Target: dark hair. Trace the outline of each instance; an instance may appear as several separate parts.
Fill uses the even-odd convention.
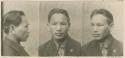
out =
[[[111,24],[113,21],[113,16],[112,15],[108,10],[104,9],[96,9],[91,13],[91,17],[90,15],[91,19],[94,15],[100,14],[106,17],[107,19],[108,24]]]
[[[9,30],[9,27],[10,25],[19,26],[22,21],[22,16],[26,16],[25,15],[23,11],[12,10],[14,11],[10,11],[4,15],[3,20],[4,32],[8,34]]]
[[[48,22],[50,22],[51,16],[55,14],[59,14],[57,13],[65,15],[67,18],[67,20],[70,24],[70,19],[68,13],[65,9],[55,8],[53,9],[49,12],[48,18]]]

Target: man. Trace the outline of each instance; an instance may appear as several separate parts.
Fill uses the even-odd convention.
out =
[[[80,54],[80,43],[79,43],[76,41],[72,39],[71,38],[68,34],[68,32],[70,25],[70,19],[68,14],[66,10],[57,8],[55,8],[51,10],[48,16],[48,26],[50,30],[52,35],[52,39],[45,43],[46,44],[40,45],[39,50],[39,56],[79,56]]]
[[[111,35],[111,31],[110,31],[113,26],[113,17],[111,13],[107,10],[103,9],[97,9],[93,11],[90,17],[91,17],[91,23],[92,31],[92,35],[95,40],[92,41],[86,45],[82,47],[82,55],[85,56],[122,56],[123,54],[123,47],[122,43],[117,40]]]
[[[29,35],[28,25],[29,25],[25,15],[23,11],[19,11],[16,10],[12,11],[11,11],[6,14],[5,15],[3,20],[4,30],[3,28],[5,35],[4,34],[5,38],[3,40],[3,56],[28,56],[27,52],[24,50],[23,46],[21,46],[20,42],[26,41]]]

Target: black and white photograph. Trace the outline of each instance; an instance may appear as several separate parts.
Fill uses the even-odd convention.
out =
[[[82,13],[84,14],[83,17],[84,17],[83,20],[84,23],[82,23],[84,27],[83,28],[83,32],[84,36],[82,40],[85,44],[88,40],[89,42],[87,44],[83,45],[81,49],[82,49],[82,56],[123,56],[123,48],[124,32],[123,34],[124,28],[124,24],[123,17],[124,19],[123,11],[124,13],[123,7],[123,3],[121,2],[85,2],[86,8],[86,10]]]
[[[9,57],[13,56],[20,57],[58,57],[64,57],[64,58],[68,56],[68,58],[71,57],[80,57],[84,58],[89,57],[91,58],[96,57],[118,57],[123,58],[124,56],[124,1],[122,0],[108,0],[110,1],[104,0],[96,0],[70,1],[56,1],[52,0],[54,1],[1,1],[1,57]]]
[[[3,31],[2,46],[2,55],[5,56],[37,56],[38,52],[37,49],[38,51],[39,39],[39,13],[38,15],[39,11],[38,12],[39,8],[39,4],[38,2],[28,1],[27,2],[25,1],[20,2],[16,1],[9,1],[5,2],[1,2],[3,3],[2,7],[3,5],[3,17],[2,21],[3,25],[2,23],[3,26],[2,31]]]
[[[40,38],[39,36],[40,43],[39,41],[40,45],[39,49],[38,53],[39,51],[39,56],[80,56],[81,54],[81,47],[82,31],[82,16],[81,16],[82,14],[82,2],[60,2],[54,1],[56,2],[41,2],[40,5],[40,21],[39,19],[40,23],[40,27],[39,27],[41,31],[40,32]],[[81,6],[79,6],[80,4]],[[78,8],[75,8],[76,7]],[[42,23],[44,24],[41,24]],[[77,26],[79,27],[76,27]],[[47,43],[44,43],[45,42]]]

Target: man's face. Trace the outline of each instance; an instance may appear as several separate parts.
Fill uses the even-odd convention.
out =
[[[48,25],[52,34],[52,37],[54,37],[54,39],[63,39],[67,34],[69,27],[69,23],[68,25],[69,21],[68,23],[67,18],[65,15],[61,14],[55,14],[51,16],[50,21]]]
[[[29,25],[27,20],[25,16],[22,16],[22,21],[20,25],[16,27],[15,26],[14,32],[13,32],[15,36],[17,39],[17,40],[22,41],[26,41],[29,35],[29,31],[28,26]]]
[[[92,35],[94,38],[95,39],[100,40],[106,37],[110,32],[110,27],[111,27],[107,22],[107,18],[104,16],[100,14],[97,14],[93,16],[91,20],[92,34]]]

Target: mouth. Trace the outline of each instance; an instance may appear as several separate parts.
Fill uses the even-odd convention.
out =
[[[56,36],[60,36],[64,33],[55,33]]]
[[[101,35],[99,34],[92,34],[93,37],[99,37]]]

